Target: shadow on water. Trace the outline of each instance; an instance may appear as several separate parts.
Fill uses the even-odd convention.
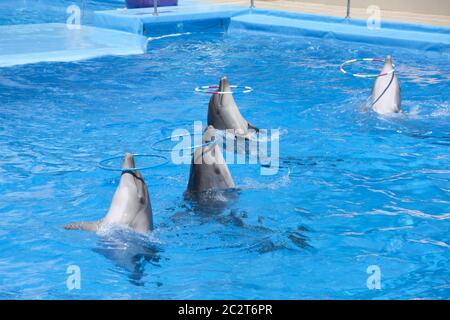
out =
[[[435,116],[431,115],[429,110],[426,110],[428,114],[424,111],[420,112],[416,110],[403,110],[402,112],[395,114],[379,115],[369,110],[369,116],[360,121],[360,125],[365,128],[371,128],[375,134],[380,135],[383,131],[395,134],[401,134],[416,139],[420,139],[428,143],[436,145],[449,146],[450,142],[450,133],[448,130],[448,121],[446,121],[446,110],[442,116]],[[441,121],[436,121],[430,122],[430,116],[434,120],[438,119]],[[410,107],[407,109],[411,109],[414,107]]]
[[[314,249],[308,242],[308,237],[304,234],[309,231],[305,226],[301,226],[294,230],[280,230],[270,228],[264,225],[264,218],[259,216],[256,224],[247,223],[249,216],[248,212],[237,209],[232,207],[237,203],[239,195],[242,191],[239,189],[229,189],[227,190],[219,190],[209,191],[192,195],[185,195],[185,201],[181,207],[185,210],[177,213],[170,219],[177,225],[182,224],[193,219],[200,225],[212,223],[216,223],[227,227],[227,230],[236,235],[239,245],[234,245],[249,251],[254,251],[262,254],[278,250],[297,250]],[[207,248],[207,250],[220,248],[212,246]],[[231,237],[230,232],[224,236]]]
[[[315,156],[311,155],[312,156],[298,157],[286,157],[280,158],[280,164],[279,166],[280,170],[288,170],[290,177],[295,178],[301,177],[304,173],[304,171],[313,170],[322,170],[321,172],[335,171],[336,172],[342,169],[340,167],[346,164],[344,158],[336,157],[321,156],[319,155]]]
[[[279,159],[281,164],[279,168],[291,168],[295,166],[303,166],[307,167],[314,166],[324,166],[337,167],[340,163],[345,162],[343,158],[334,157],[318,156],[314,156],[306,156],[302,158],[292,157],[287,157]]]
[[[210,190],[202,192],[190,193],[185,192],[184,197],[186,204],[190,210],[200,217],[213,217],[221,215],[224,211],[231,208],[237,201],[241,190],[234,188],[230,189],[222,190]]]
[[[432,144],[437,145],[448,147],[450,147],[450,133],[436,134],[430,134],[414,133],[414,132],[409,134],[411,137],[423,140]]]
[[[93,251],[102,255],[113,262],[117,266],[126,272],[131,283],[138,286],[144,286],[143,278],[145,275],[145,268],[148,263],[154,266],[159,266],[160,257],[159,254],[162,251],[158,244],[153,242],[149,236],[139,234],[131,230],[119,228],[112,228],[99,234],[99,239],[96,246]]]

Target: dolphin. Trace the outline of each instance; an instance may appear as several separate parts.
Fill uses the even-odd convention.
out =
[[[135,162],[132,154],[127,153],[124,158],[122,168],[123,169],[120,181],[115,193],[107,215],[102,219],[98,221],[84,222],[76,222],[65,225],[65,230],[84,230],[94,232],[98,232],[103,227],[109,225],[115,225],[128,227],[141,234],[146,234],[153,229],[152,209],[147,186],[142,175],[139,171],[131,171],[126,169],[135,168]]]
[[[250,124],[241,114],[233,97],[232,92],[227,77],[221,77],[219,85],[219,92],[228,92],[221,94],[213,94],[210,100],[208,108],[208,125],[211,125],[215,128],[220,130],[233,129],[236,135],[247,137],[253,132],[259,129]]]
[[[210,125],[205,129],[202,142],[203,146],[198,147],[195,151],[192,157],[189,180],[185,195],[193,194],[206,191],[215,190],[222,190],[234,188],[235,186],[234,182],[228,167],[225,161],[221,150],[217,144],[213,143],[216,139],[214,126]]]
[[[373,110],[380,114],[398,113],[401,109],[400,86],[399,81],[394,68],[391,56],[387,56],[381,74],[390,73],[385,76],[381,76],[377,78],[374,84],[372,92],[372,106]]]

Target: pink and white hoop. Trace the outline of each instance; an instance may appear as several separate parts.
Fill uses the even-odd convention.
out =
[[[385,61],[384,59],[368,58],[364,58],[362,59],[355,59],[349,60],[345,62],[340,65],[340,71],[344,73],[344,74],[348,74],[358,78],[375,78],[379,77],[386,76],[395,72],[395,64],[394,66],[393,64],[394,69],[388,72],[379,74],[372,74],[356,73],[352,73],[348,71],[345,70],[344,67],[353,64],[357,62],[371,62],[384,63]]]
[[[195,88],[195,92],[201,93],[212,94],[223,94],[242,93],[246,94],[253,91],[253,88],[249,86],[245,86],[233,85],[230,86],[231,89],[237,89],[234,91],[230,91],[226,92],[226,91],[223,92],[219,91],[219,86],[217,85],[210,85],[208,86],[202,86]]]

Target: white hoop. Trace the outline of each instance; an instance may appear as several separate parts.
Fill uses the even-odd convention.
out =
[[[349,72],[344,69],[345,66],[353,64],[357,62],[378,62],[383,63],[386,61],[382,59],[370,58],[365,58],[361,59],[354,59],[346,61],[340,65],[340,70],[342,73],[351,75],[358,78],[375,78],[379,77],[386,76],[395,72],[395,65],[393,65],[394,68],[390,71],[385,73],[377,74],[375,74],[353,73]]]
[[[201,93],[212,94],[225,94],[242,93],[246,94],[252,92],[253,88],[249,86],[230,85],[231,90],[232,89],[237,89],[241,91],[233,91],[235,92],[229,91],[218,91],[219,87],[218,85],[210,85],[208,86],[202,86],[195,88],[195,92]]]

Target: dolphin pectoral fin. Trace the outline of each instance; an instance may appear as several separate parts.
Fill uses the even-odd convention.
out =
[[[248,129],[250,129],[254,130],[258,133],[260,129],[254,126],[249,123],[248,124]]]
[[[69,230],[83,230],[93,232],[97,232],[99,229],[100,225],[100,221],[93,221],[89,222],[76,222],[68,224],[64,226],[64,229]]]

